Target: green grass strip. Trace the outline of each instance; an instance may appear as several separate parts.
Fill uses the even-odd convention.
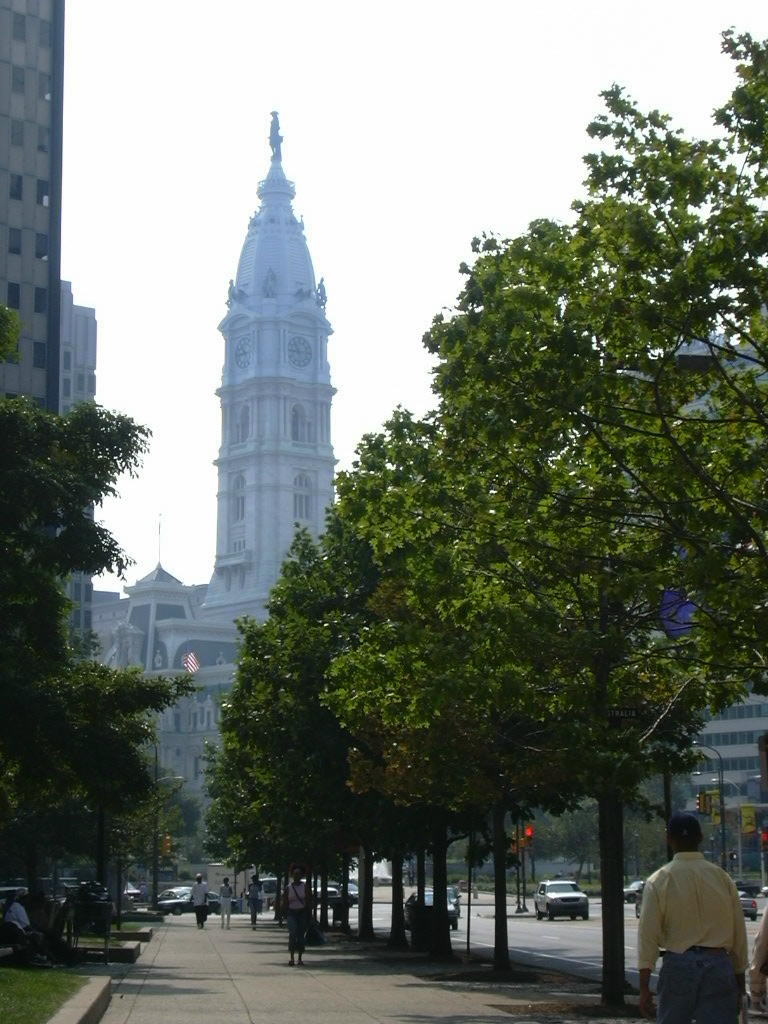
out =
[[[56,969],[18,968],[0,967],[0,1021],[4,1024],[45,1024],[56,1012],[87,981],[84,977]]]

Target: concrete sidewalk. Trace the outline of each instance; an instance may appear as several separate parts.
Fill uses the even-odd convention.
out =
[[[221,930],[217,919],[212,917],[204,930],[197,929],[193,917],[184,915],[159,927],[136,964],[92,968],[88,974],[109,974],[112,979],[112,1003],[102,1019],[103,1024],[258,1024],[269,1021],[278,1024],[424,1024],[435,1021],[451,1024],[547,1024],[585,1023],[585,1016],[546,1013],[545,1004],[596,1002],[595,996],[563,996],[563,992],[488,982],[474,983],[456,979],[457,964],[440,966],[412,953],[390,954],[380,945],[373,949],[345,940],[307,949],[304,968],[289,968],[286,930],[269,921],[261,921],[254,932],[245,916],[233,917],[231,930]],[[608,1018],[601,1018],[602,1024],[619,1024]]]

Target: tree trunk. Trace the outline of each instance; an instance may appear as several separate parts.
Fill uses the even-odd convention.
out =
[[[358,940],[363,941],[372,941],[375,937],[373,925],[373,855],[371,849],[365,848],[363,859],[363,896],[362,905],[359,905],[358,912],[359,925],[358,930]]]
[[[433,900],[432,927],[430,931],[430,955],[439,958],[452,958],[453,954],[447,910],[447,842],[446,827],[444,823],[434,826],[432,840],[433,872]]]
[[[391,948],[408,948],[408,942],[405,929],[403,878],[403,856],[400,852],[392,854],[392,894],[391,927],[387,945]]]
[[[36,892],[39,887],[38,882],[38,878],[40,874],[39,867],[39,851],[37,841],[31,841],[26,844],[24,857],[27,889],[31,893]]]
[[[104,808],[100,805],[97,810],[96,833],[96,855],[95,860],[96,880],[105,885],[107,884],[106,871],[106,838],[105,815]]]
[[[493,809],[494,903],[494,970],[508,970],[510,966],[508,943],[507,912],[507,882],[506,875],[507,845],[504,825],[505,811],[503,805],[497,804]]]
[[[617,794],[611,791],[601,794],[598,801],[599,817],[600,860],[602,906],[602,942],[603,950],[602,1001],[605,1006],[624,1006],[625,978],[623,874],[623,806]]]

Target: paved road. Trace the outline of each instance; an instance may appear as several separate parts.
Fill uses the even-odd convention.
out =
[[[599,978],[602,967],[602,937],[601,904],[599,900],[590,900],[590,917],[589,921],[562,919],[537,921],[534,914],[515,915],[515,901],[508,902],[508,937],[510,952],[515,960],[537,966],[564,969],[570,972],[592,978]],[[494,922],[492,905],[473,902],[470,931],[470,949],[487,953],[494,949]],[[637,923],[634,905],[625,905],[625,954],[628,980],[636,985],[638,980],[635,968],[637,949],[636,945]],[[452,933],[454,949],[465,950],[467,941],[467,918],[465,904],[459,923],[459,929]],[[389,928],[390,909],[386,902],[375,903],[374,928],[385,931]],[[749,948],[760,925],[759,916],[757,922],[746,921]],[[760,912],[766,906],[762,899],[757,902]],[[529,899],[528,906],[532,913],[533,903]]]

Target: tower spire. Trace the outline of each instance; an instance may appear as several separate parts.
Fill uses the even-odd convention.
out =
[[[316,536],[323,530],[325,513],[333,500],[334,458],[330,435],[331,387],[327,351],[331,326],[325,315],[326,293],[323,280],[317,286],[302,223],[291,209],[294,187],[284,174],[281,159],[282,137],[277,112],[273,110],[269,138],[272,154],[268,175],[257,187],[261,206],[251,218],[234,280],[230,282],[228,310],[219,327],[225,342],[221,397],[223,430],[218,460],[218,501],[216,563],[205,600],[205,614],[230,619],[246,614],[263,616],[265,603],[292,541],[297,521]]]

